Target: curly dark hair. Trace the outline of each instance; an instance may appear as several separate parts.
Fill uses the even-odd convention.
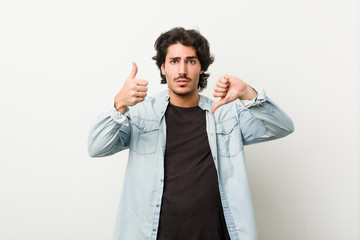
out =
[[[198,91],[200,92],[207,87],[207,80],[210,75],[209,73],[205,73],[210,65],[214,62],[214,57],[210,53],[210,47],[208,41],[201,35],[199,31],[195,30],[186,30],[181,27],[176,27],[166,32],[161,34],[156,41],[154,45],[156,51],[156,55],[152,59],[156,61],[156,65],[157,65],[160,71],[161,80],[161,84],[166,84],[166,77],[162,74],[161,70],[161,66],[165,61],[166,56],[167,52],[169,46],[173,44],[179,43],[185,46],[191,46],[195,48],[196,53],[201,65],[201,69],[203,72],[199,78]]]

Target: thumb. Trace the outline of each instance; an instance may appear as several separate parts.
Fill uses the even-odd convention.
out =
[[[211,110],[212,114],[214,114],[217,108],[227,103],[227,101],[225,97],[222,98],[218,101],[214,103]]]
[[[133,79],[135,78],[138,71],[138,70],[137,66],[135,62],[132,62],[132,69],[130,75],[129,74],[128,78]]]

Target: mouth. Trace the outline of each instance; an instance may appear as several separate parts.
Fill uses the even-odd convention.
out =
[[[184,86],[188,84],[189,82],[189,80],[185,79],[179,79],[177,80],[176,81],[177,85],[182,86]]]
[[[175,82],[180,86],[184,86],[187,85],[190,81],[190,79],[186,78],[177,78],[176,80],[175,78]]]
[[[180,78],[182,79],[177,79],[176,82],[189,82],[189,80],[188,79]]]

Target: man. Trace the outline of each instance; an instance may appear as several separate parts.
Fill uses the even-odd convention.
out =
[[[209,66],[214,60],[210,53],[208,41],[197,31],[175,28],[160,35],[155,44],[157,54],[153,58],[160,70],[161,82],[167,84],[169,89],[152,97],[146,97],[148,81],[136,79],[137,67],[133,62],[132,70],[119,93],[115,96],[114,107],[100,114],[90,130],[88,146],[90,156],[95,157],[108,156],[125,149],[130,149],[115,231],[114,239],[137,240],[221,240],[225,239],[240,240],[257,240],[256,228],[246,173],[243,145],[275,139],[285,136],[293,131],[293,122],[265,94],[262,90],[256,91],[237,77],[227,75],[220,77],[216,84],[213,96],[221,98],[216,103],[198,93],[205,87],[209,76],[206,72]],[[234,102],[238,99],[242,100],[245,108]]]

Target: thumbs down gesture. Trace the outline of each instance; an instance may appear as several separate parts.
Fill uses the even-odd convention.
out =
[[[214,114],[217,108],[223,105],[231,102],[237,99],[244,100],[250,100],[254,99],[258,95],[256,91],[250,86],[244,82],[240,79],[236,77],[226,75],[219,78],[214,89],[213,96],[216,97],[220,97],[221,99],[214,103],[211,110],[213,114]]]

